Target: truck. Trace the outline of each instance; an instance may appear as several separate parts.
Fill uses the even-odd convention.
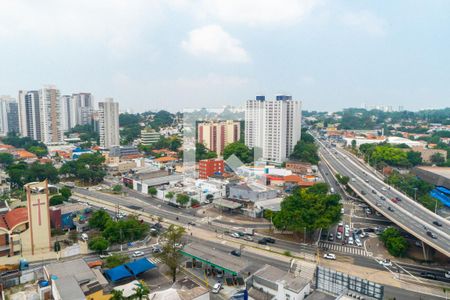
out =
[[[29,266],[28,262],[24,259],[20,259],[19,263],[17,264],[6,264],[0,265],[0,273],[2,273],[17,270],[25,270],[29,268]]]

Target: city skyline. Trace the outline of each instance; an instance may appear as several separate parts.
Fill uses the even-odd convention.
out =
[[[94,95],[96,101],[109,97],[116,99],[124,110],[130,109],[135,112],[164,109],[175,112],[181,107],[200,107],[232,105],[237,107],[255,94],[273,95],[278,94],[298,95],[306,110],[338,110],[344,107],[359,107],[361,103],[386,104],[404,107],[409,110],[440,107],[448,103],[450,92],[446,85],[449,43],[444,37],[449,35],[447,12],[450,4],[442,1],[433,1],[423,5],[404,1],[385,5],[381,3],[350,4],[342,1],[287,1],[242,2],[238,1],[200,1],[194,4],[183,1],[133,1],[124,6],[119,3],[81,2],[75,6],[63,1],[55,5],[37,4],[21,1],[3,4],[0,14],[0,37],[6,46],[0,49],[3,68],[9,71],[0,73],[0,93],[16,98],[18,90],[42,86],[46,83],[54,83],[64,94],[68,91],[88,91]],[[30,52],[29,44],[33,44],[32,56]]]

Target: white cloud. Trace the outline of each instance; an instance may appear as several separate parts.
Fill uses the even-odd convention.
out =
[[[242,47],[240,41],[231,36],[218,25],[208,25],[203,27],[195,29],[189,32],[186,40],[182,41],[181,46],[187,52],[197,57],[212,59],[222,62],[232,62],[243,63],[249,61],[249,57],[246,51]]]
[[[352,12],[347,12],[342,15],[341,19],[343,23],[349,26],[357,29],[362,30],[372,35],[377,36],[384,36],[386,33],[386,21],[383,19],[368,11],[362,10],[364,11]]]
[[[172,7],[189,11],[200,18],[206,19],[211,18],[222,22],[243,24],[251,26],[286,24],[297,23],[307,16],[323,0],[201,0],[194,3],[188,0],[171,0]]]

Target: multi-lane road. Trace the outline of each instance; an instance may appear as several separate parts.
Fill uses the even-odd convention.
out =
[[[425,208],[416,202],[385,183],[369,168],[365,166],[354,157],[338,147],[333,147],[328,144],[318,140],[320,146],[319,150],[324,162],[335,172],[351,178],[349,185],[353,190],[373,208],[381,213],[387,218],[400,227],[428,245],[449,257],[450,257],[450,222]],[[400,200],[396,203],[391,200],[396,198]],[[437,221],[442,226],[439,226],[433,223]]]

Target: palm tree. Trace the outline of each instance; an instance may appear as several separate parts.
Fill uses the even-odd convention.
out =
[[[150,294],[150,290],[148,287],[143,281],[139,281],[141,282],[135,285],[137,286],[134,289],[135,293],[133,297],[133,298],[141,300],[145,298],[145,299],[149,299],[148,298],[147,296]]]
[[[123,296],[123,291],[121,290],[113,290],[112,293],[112,298],[111,296],[110,300],[123,300],[127,299]]]

